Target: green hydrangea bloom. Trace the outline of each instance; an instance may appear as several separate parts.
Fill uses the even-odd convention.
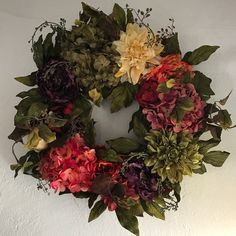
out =
[[[68,44],[63,54],[64,58],[74,64],[75,74],[81,87],[87,92],[96,88],[99,93],[105,87],[110,88],[116,86],[121,81],[114,76],[119,69],[117,62],[116,64],[118,54],[115,49],[110,40],[98,26],[96,21],[91,20],[88,24],[82,21],[76,22],[76,24],[68,34],[67,33]]]
[[[151,167],[152,173],[157,173],[161,177],[163,182],[166,178],[172,183],[178,183],[182,181],[183,175],[187,175],[191,176],[194,169],[200,168],[202,161],[203,156],[198,152],[199,146],[194,140],[192,134],[187,131],[182,132],[177,134],[172,132],[161,130],[162,131],[152,130],[146,135],[145,139],[148,143],[147,148],[150,156],[145,159],[146,166]]]

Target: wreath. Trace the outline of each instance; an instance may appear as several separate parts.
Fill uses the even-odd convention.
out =
[[[107,209],[115,212],[121,225],[135,235],[139,235],[138,222],[137,217],[141,217],[145,213],[163,220],[165,211],[177,209],[180,199],[181,181],[185,175],[202,174],[206,172],[205,162],[219,168],[230,154],[224,151],[210,150],[221,142],[221,131],[232,128],[232,121],[227,110],[222,108],[228,100],[230,94],[220,101],[208,102],[214,93],[210,86],[212,80],[199,71],[194,70],[194,66],[208,59],[219,47],[204,45],[182,56],[178,41],[178,35],[175,31],[174,20],[170,18],[170,25],[155,33],[146,21],[153,9],[149,8],[144,11],[134,9],[127,5],[124,9],[116,3],[110,16],[82,2],[83,10],[70,30],[66,30],[64,18],[58,23],[46,21],[36,28],[31,40],[33,57],[38,69],[27,76],[14,78],[19,82],[32,88],[17,95],[21,100],[16,107],[17,111],[14,120],[15,129],[8,137],[14,141],[12,151],[17,163],[10,166],[17,177],[19,170],[38,179],[38,188],[47,191],[49,187],[59,194],[72,194],[77,198],[88,198],[88,205],[90,209],[89,222],[97,218]],[[131,105],[135,100],[139,105],[139,110],[132,115],[129,128],[135,135],[133,139],[122,137],[107,141],[105,145],[96,145],[95,140],[94,121],[91,115],[93,104],[100,106],[104,100],[110,101],[112,113]],[[17,158],[13,148],[20,141],[28,151],[24,156]],[[43,37],[42,32],[45,27],[51,31]]]

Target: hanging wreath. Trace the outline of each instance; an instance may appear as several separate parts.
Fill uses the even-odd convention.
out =
[[[65,20],[61,19],[60,23],[45,22],[36,28],[31,40],[33,57],[38,69],[30,75],[16,78],[17,82],[34,87],[17,95],[21,100],[16,107],[17,112],[14,119],[15,128],[9,138],[15,141],[12,150],[18,164],[11,165],[16,177],[19,171],[39,179],[38,188],[47,191],[48,186],[60,194],[72,194],[77,198],[88,198],[88,204],[90,209],[89,222],[101,215],[107,209],[115,212],[121,225],[135,235],[139,235],[137,216],[141,217],[145,213],[164,220],[165,210],[176,209],[180,200],[180,185],[185,175],[202,174],[206,172],[205,163],[221,167],[230,153],[209,150],[220,143],[222,129],[232,129],[232,122],[228,111],[222,108],[229,96],[212,104],[209,100],[214,93],[210,86],[212,80],[200,72],[194,70],[194,66],[208,59],[219,47],[204,45],[182,56],[173,19],[170,19],[170,26],[155,33],[146,22],[152,9],[148,8],[144,11],[132,9],[127,5],[124,9],[115,3],[112,14],[108,15],[83,3],[83,11],[70,30],[65,29]],[[129,130],[136,135],[135,139],[121,137],[107,141],[105,145],[95,145],[94,121],[91,116],[92,104],[100,105],[104,99],[111,103],[111,112],[117,112],[135,102],[139,103],[139,110],[132,115]],[[20,141],[29,151],[18,159],[13,148]],[[50,28],[51,32],[47,33],[44,38],[40,32],[45,28]],[[208,132],[212,137],[206,141],[202,135]],[[40,36],[36,39],[39,32]]]

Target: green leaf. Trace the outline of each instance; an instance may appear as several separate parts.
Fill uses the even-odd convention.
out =
[[[129,231],[137,236],[139,236],[138,221],[136,216],[130,215],[128,211],[123,210],[122,208],[118,208],[116,211],[116,214],[118,219],[120,223],[125,229],[129,230]]]
[[[81,96],[74,102],[75,107],[71,115],[71,119],[75,119],[74,118],[79,116],[82,120],[87,120],[91,118],[92,109],[92,105],[91,104],[85,97]]]
[[[207,172],[205,165],[202,163],[200,168],[191,170],[193,171],[193,173],[198,174],[203,174]]]
[[[211,55],[212,54],[220,47],[218,46],[213,46],[205,45],[196,49],[192,52],[190,53],[189,51],[185,57],[185,61],[192,65],[196,65],[204,61],[208,60],[208,59]]]
[[[47,119],[47,122],[50,127],[52,127],[57,128],[62,127],[66,124],[68,120],[60,117],[55,116],[55,114],[50,115]]]
[[[199,153],[204,155],[205,154],[209,151],[208,150],[218,145],[220,142],[219,140],[211,139],[210,140],[206,140],[206,141],[201,140],[198,142],[199,148]]]
[[[175,120],[176,120],[177,123],[183,120],[184,117],[186,113],[185,111],[179,108],[178,107],[177,105],[173,110],[171,114],[171,118]]]
[[[41,138],[45,140],[45,142],[50,143],[54,141],[55,139],[56,141],[56,133],[51,131],[48,126],[44,124],[40,124],[38,127],[39,131],[39,135]]]
[[[121,137],[116,139],[106,141],[108,145],[118,153],[123,154],[127,154],[131,152],[136,151],[140,148],[140,144],[138,142],[128,138]]]
[[[216,167],[221,167],[224,163],[227,158],[230,154],[231,153],[219,151],[211,151],[204,155],[203,161]]]
[[[108,101],[112,102],[111,103],[111,113],[119,111],[121,108],[126,107],[127,107],[132,104],[135,95],[137,91],[137,86],[135,86],[129,83],[129,82],[126,82],[122,83],[113,89],[111,93],[108,97]]]
[[[96,202],[96,203],[92,209],[91,209],[89,217],[88,222],[90,222],[94,220],[100,216],[106,209],[107,207],[101,199],[100,201]]]
[[[82,199],[85,198],[89,198],[90,197],[90,193],[88,192],[77,192],[72,194],[75,196],[73,197]]]
[[[98,195],[99,194],[91,193],[89,198],[88,201],[88,207],[91,208],[96,200],[97,200],[98,196]]]
[[[151,216],[153,216],[160,219],[165,220],[164,210],[156,203],[155,202],[151,202],[147,201],[148,202],[142,201],[142,205],[145,212]]]
[[[182,60],[183,61],[188,63],[188,60],[190,56],[192,53],[193,52],[189,51],[186,53],[185,54]]]
[[[158,87],[157,88],[157,92],[159,92],[164,93],[170,91],[170,87],[169,89],[164,81],[163,83],[159,83]]]
[[[179,102],[178,103],[177,105],[179,109],[183,109],[181,110],[188,112],[193,110],[194,108],[194,104],[192,99],[188,97],[189,98],[185,98]]]
[[[94,127],[94,123],[96,123],[92,120],[87,120],[89,121],[83,122],[84,127],[85,125],[84,132],[84,137],[85,141],[88,146],[93,147],[95,144],[95,138],[96,132]]]
[[[13,171],[15,171],[14,178],[16,178],[17,177],[19,172],[22,168],[23,167],[19,164],[12,164],[11,166],[10,164],[10,169]]]
[[[218,140],[220,141],[221,139],[222,129],[221,127],[209,124],[207,124],[206,129],[210,131],[213,138],[213,139]]]
[[[141,204],[139,203],[137,204],[136,204],[130,207],[128,211],[129,211],[130,215],[139,216],[139,217],[143,217],[143,214],[144,210]]]
[[[116,3],[115,2],[113,9],[112,15],[114,19],[118,24],[120,26],[121,30],[125,31],[126,25],[126,15],[124,9]]]
[[[21,83],[27,86],[35,86],[36,84],[36,82],[35,73],[31,73],[31,75],[21,77],[17,77],[14,79]]]
[[[168,38],[164,40],[163,39],[163,43],[165,47],[164,46],[164,51],[163,56],[171,54],[181,54],[180,48],[179,46],[178,35],[176,32],[174,35],[169,38]]]
[[[210,86],[212,80],[206,76],[202,73],[198,71],[194,71],[195,75],[192,81],[192,82],[194,85],[196,90],[199,95],[205,102],[207,100],[212,96],[210,95],[214,95],[214,93]]]
[[[226,104],[232,92],[232,89],[229,94],[224,98],[219,101],[219,102],[222,106]]]
[[[150,129],[150,125],[148,121],[146,119],[144,115],[141,110],[139,110],[133,114],[132,119],[129,125],[129,131],[133,129],[134,134],[139,138],[142,139],[144,139],[145,135]]]
[[[40,102],[35,102],[34,104],[33,102],[28,111],[28,114],[26,115],[33,117],[39,118],[42,114],[46,112],[48,105],[44,104]]]
[[[127,24],[130,23],[134,23],[134,19],[133,14],[131,9],[127,8]]]
[[[36,42],[34,42],[33,47],[33,58],[38,68],[41,68],[43,66],[44,62],[44,58],[43,41],[43,37],[41,34],[40,36]]]
[[[13,140],[16,142],[22,142],[22,137],[23,137],[28,134],[29,134],[30,131],[25,129],[21,129],[17,127],[16,126],[12,133],[8,136],[8,139]]]
[[[109,149],[105,150],[100,150],[98,153],[99,159],[110,162],[121,162],[123,161],[121,157],[119,157],[121,156],[117,154],[116,151],[115,151],[112,149]]]
[[[227,129],[231,127],[232,125],[232,121],[231,116],[228,112],[228,111],[224,109],[225,110],[219,110],[218,114],[212,118],[214,119],[213,120],[220,124],[220,127],[224,128],[222,129]]]
[[[28,97],[40,97],[38,90],[38,88],[33,88],[27,91],[20,92],[20,93],[15,96],[17,97],[23,98]]]

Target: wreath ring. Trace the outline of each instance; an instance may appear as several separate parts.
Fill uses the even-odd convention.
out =
[[[36,28],[31,40],[33,57],[38,69],[28,76],[19,77],[15,80],[33,88],[17,95],[21,100],[16,107],[17,111],[14,120],[15,128],[8,138],[15,141],[12,151],[18,163],[11,165],[16,177],[20,170],[38,179],[38,188],[47,191],[48,186],[60,194],[71,193],[77,198],[88,198],[89,208],[92,208],[89,217],[89,222],[95,219],[107,209],[115,211],[120,224],[134,234],[139,235],[137,217],[143,216],[144,212],[157,218],[164,219],[165,210],[176,209],[180,200],[181,181],[185,175],[202,174],[206,172],[205,163],[221,167],[230,153],[219,151],[209,151],[220,143],[222,129],[232,128],[232,121],[227,110],[222,108],[227,101],[230,94],[222,100],[212,103],[208,101],[214,93],[210,86],[212,80],[192,67],[206,60],[220,47],[204,45],[182,56],[178,41],[178,35],[175,31],[174,20],[170,18],[170,25],[154,34],[146,21],[153,9],[149,8],[144,11],[133,9],[127,5],[124,9],[116,3],[110,16],[82,2],[83,10],[70,31],[65,28],[65,20],[61,19],[59,24],[46,21]],[[129,130],[134,132],[136,140],[122,137],[107,141],[107,145],[99,146],[95,144],[94,121],[91,116],[93,103],[99,106],[104,99],[111,103],[111,112],[117,112],[124,107],[130,106],[135,99],[139,105],[139,110],[132,115]],[[20,141],[29,151],[18,159],[13,148]],[[35,41],[36,35],[48,27],[52,29],[44,38],[42,34]],[[209,131],[213,138],[203,141],[202,135]]]

